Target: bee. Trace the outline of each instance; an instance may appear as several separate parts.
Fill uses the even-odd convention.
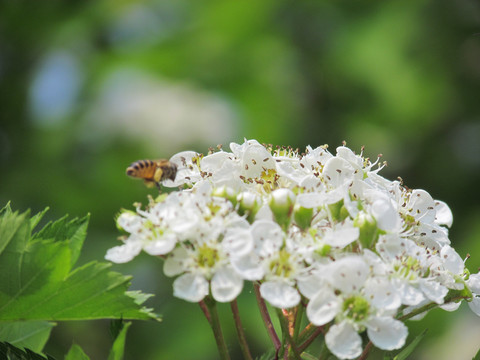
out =
[[[167,179],[174,181],[177,173],[177,165],[165,159],[161,159],[159,160],[139,160],[135,162],[128,166],[126,170],[126,174],[131,177],[143,179],[146,185],[149,187],[156,185],[159,190],[161,189],[160,182]]]

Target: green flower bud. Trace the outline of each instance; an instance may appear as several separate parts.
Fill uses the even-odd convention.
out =
[[[313,217],[313,208],[305,208],[299,205],[300,204],[295,204],[294,209],[294,219],[296,224],[303,230],[305,230],[310,227],[311,222]]]
[[[290,223],[296,196],[292,191],[288,189],[283,188],[275,190],[271,194],[269,204],[271,210],[274,215],[276,221],[279,225],[285,229]]]
[[[212,194],[213,196],[225,198],[230,201],[233,205],[234,206],[236,206],[237,202],[237,193],[231,188],[224,185],[213,189]]]
[[[247,219],[250,223],[254,223],[256,213],[257,213],[261,206],[261,202],[258,196],[250,192],[242,192],[236,197],[236,201],[238,204],[238,210],[237,210],[240,215],[246,215]]]
[[[358,227],[360,231],[359,240],[363,248],[373,248],[377,241],[379,237],[379,230],[377,226],[377,223],[373,216],[367,213],[360,212],[354,221],[354,226]]]
[[[341,200],[338,202],[333,204],[327,205],[333,220],[338,222],[342,222],[344,220],[348,217],[349,217],[349,213],[345,206],[344,207],[344,202],[345,201]]]

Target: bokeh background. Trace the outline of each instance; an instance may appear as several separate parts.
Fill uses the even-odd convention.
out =
[[[181,150],[207,151],[209,147],[254,138],[261,142],[299,147],[329,144],[332,151],[344,141],[358,152],[363,144],[367,155],[375,159],[380,153],[389,165],[381,173],[391,179],[401,176],[409,188],[424,188],[435,198],[448,202],[455,216],[450,235],[454,246],[463,257],[470,252],[469,268],[476,272],[480,262],[480,4],[477,0],[357,1],[299,1],[277,0],[247,1],[126,0],[54,1],[0,1],[0,205],[11,200],[13,209],[38,211],[50,206],[48,218],[91,215],[91,222],[82,261],[102,260],[106,250],[115,245],[118,234],[113,219],[120,208],[132,208],[132,203],[156,192],[125,176],[125,167],[141,158],[167,158]],[[127,342],[126,359],[213,359],[218,356],[212,334],[198,307],[171,296],[171,280],[162,276],[160,261],[142,254],[132,262],[114,269],[133,276],[132,288],[155,294],[148,304],[165,317],[163,323],[137,322],[131,327]],[[471,359],[480,345],[480,320],[464,305],[454,314],[435,309],[420,323],[409,322],[411,336],[430,328],[414,359]],[[73,342],[80,344],[92,359],[105,359],[111,344],[107,321],[61,323],[55,329],[45,351],[61,360]],[[240,308],[254,353],[259,356],[269,344],[249,287],[240,298]],[[227,305],[220,307],[233,357],[240,360]]]

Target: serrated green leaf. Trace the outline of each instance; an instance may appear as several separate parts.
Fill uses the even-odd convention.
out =
[[[30,321],[28,322],[6,322],[0,323],[0,340],[11,344],[19,348],[27,348],[38,353],[42,351],[50,335],[51,330],[55,324],[50,322],[42,321]]]
[[[108,360],[122,360],[124,356],[125,342],[126,338],[126,334],[131,324],[131,322],[125,322],[122,327],[118,335],[115,340],[111,350],[109,354]]]
[[[428,330],[429,329],[425,329],[422,333],[417,336],[414,340],[399,353],[394,357],[394,360],[406,360],[415,349],[426,334]]]
[[[41,220],[45,214],[49,209],[48,207],[42,211],[31,217],[30,222],[30,226],[31,230],[35,229],[35,228]]]
[[[78,257],[86,232],[88,217],[78,220],[67,221],[65,217],[48,225],[31,237],[31,220],[26,218],[25,214],[19,215],[6,208],[0,217],[0,223],[10,239],[0,254],[0,321],[41,320],[53,321],[110,318],[139,319],[158,319],[151,310],[139,306],[150,296],[136,292],[127,292],[131,278],[109,270],[111,264],[93,262],[72,270],[73,265]],[[12,228],[16,231],[8,230]]]
[[[71,347],[65,358],[65,360],[90,360],[89,356],[85,354],[81,347],[79,345],[75,344],[71,346]]]
[[[55,360],[54,358],[48,355],[45,356],[34,352],[28,349],[23,350],[16,347],[6,342],[0,342],[0,359],[11,360]]]
[[[0,212],[0,254],[2,254],[7,246],[11,243],[13,238],[17,235],[17,238],[15,242],[17,247],[24,248],[28,240],[29,224],[26,224],[26,218],[28,217],[29,211],[27,211],[22,214],[18,214],[18,212],[12,212],[9,205],[6,205]],[[20,227],[23,227],[22,231],[21,231]],[[26,235],[23,238],[22,235]]]
[[[69,244],[71,251],[71,267],[73,267],[78,259],[82,247],[85,239],[89,220],[89,216],[88,215],[81,219],[75,219],[68,221],[68,217],[66,216],[56,221],[49,223],[37,233],[32,236],[32,240],[38,239],[58,241],[65,241]]]

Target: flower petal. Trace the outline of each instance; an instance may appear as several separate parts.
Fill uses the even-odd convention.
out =
[[[105,256],[105,259],[111,261],[115,263],[125,263],[132,260],[136,256],[139,254],[142,249],[142,245],[140,241],[128,241],[123,245],[114,247],[108,250]]]
[[[323,291],[318,292],[310,301],[307,306],[306,312],[309,320],[315,325],[320,326],[325,324],[329,322],[334,319],[337,314],[341,309],[341,301],[335,296],[333,292],[329,290],[324,288]]]
[[[341,359],[353,359],[359,356],[362,352],[362,341],[360,336],[350,324],[344,321],[331,327],[325,337],[325,341],[328,348],[334,355]]]
[[[370,339],[375,346],[381,349],[390,350],[401,348],[405,343],[408,333],[408,329],[403,322],[390,317],[374,317],[367,321],[367,332]]]
[[[260,292],[263,298],[265,299],[272,305],[279,308],[290,308],[297,305],[300,301],[301,298],[300,295],[296,289],[285,282],[281,281],[268,281],[263,283],[260,287]]]
[[[239,295],[242,290],[243,286],[243,280],[233,269],[228,267],[224,267],[216,271],[211,281],[211,291],[213,296],[217,301],[222,302],[229,302],[235,299]]]
[[[192,302],[198,302],[202,300],[209,292],[209,285],[207,280],[203,276],[191,274],[184,274],[176,279],[173,284],[174,291],[173,295],[184,300]]]

